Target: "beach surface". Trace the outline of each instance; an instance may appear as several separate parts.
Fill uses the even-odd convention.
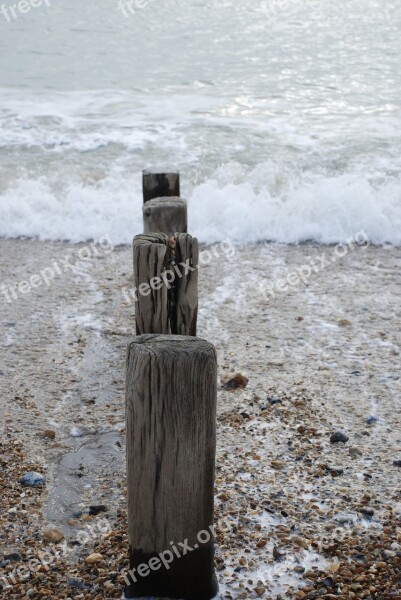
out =
[[[219,361],[218,432],[215,502],[217,542],[216,563],[221,598],[401,598],[401,452],[399,355],[401,342],[400,279],[400,248],[355,244],[341,248],[314,244],[290,245],[268,244],[234,246],[227,242],[205,247],[200,271],[198,335],[215,344]],[[0,342],[1,453],[0,580],[2,599],[70,598],[105,599],[121,597],[127,566],[124,393],[126,347],[135,330],[131,247],[20,240],[0,240],[2,334]],[[46,476],[46,485],[39,488],[24,487],[19,479],[31,470]],[[223,384],[237,373],[249,379],[245,388],[229,389]],[[50,541],[49,528],[64,535],[64,540]],[[102,555],[91,565],[84,561],[94,553]],[[341,432],[344,442],[330,436]]]

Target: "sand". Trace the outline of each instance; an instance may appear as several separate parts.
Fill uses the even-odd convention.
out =
[[[228,243],[207,248],[200,274],[198,334],[217,345],[220,382],[238,372],[249,379],[246,389],[227,390],[221,385],[218,395],[218,448],[216,482],[217,569],[221,598],[401,598],[401,494],[399,461],[401,457],[399,353],[400,349],[400,249],[358,245],[344,249],[307,244],[296,246],[265,244],[235,248]],[[133,304],[127,303],[132,285],[131,248],[124,246],[116,248],[16,240],[1,240],[0,248],[2,332],[0,369],[2,510],[0,520],[0,582],[3,598],[120,598],[127,566],[124,407],[125,348],[135,329]],[[45,488],[23,488],[18,479],[29,470],[46,475]],[[52,553],[48,560],[26,569],[24,582],[16,570],[46,549]],[[51,526],[66,536],[62,543],[46,541],[44,531]],[[345,443],[331,443],[330,435],[341,430],[350,439]],[[89,566],[84,561],[92,553],[101,553],[101,561]],[[35,286],[9,289],[34,276]],[[99,515],[87,514],[90,505],[102,505]],[[61,267],[69,255],[75,269]]]

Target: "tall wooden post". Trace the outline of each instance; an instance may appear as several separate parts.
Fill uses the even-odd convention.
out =
[[[198,304],[198,240],[185,233],[178,233],[171,237],[161,233],[152,233],[135,236],[133,246],[135,292],[136,296],[135,305],[136,331],[137,335],[152,333],[169,334],[167,333],[195,336],[196,331]]]
[[[135,292],[136,296],[135,305],[136,333],[170,333],[170,326],[168,311],[168,281],[174,280],[174,275],[167,269],[168,265],[167,246],[167,237],[163,234],[136,235],[133,245],[133,253]]]
[[[199,259],[198,240],[187,234],[176,234],[175,258],[176,268],[178,268],[180,276],[176,278],[176,301],[175,310],[172,316],[171,323],[171,332],[180,335],[185,335],[196,336],[197,330],[198,298],[198,275]]]
[[[130,552],[130,573],[126,597],[165,597],[189,600],[209,600],[217,594],[217,583],[214,571],[214,542],[211,530],[213,523],[213,498],[216,428],[217,361],[214,346],[198,337],[161,335],[144,335],[136,338],[128,347],[126,391],[128,506],[128,525]]]
[[[143,200],[146,202],[154,198],[170,196],[180,197],[180,177],[178,172],[162,172],[151,170],[144,170],[142,179],[143,183]]]
[[[187,204],[185,200],[177,197],[162,197],[160,198],[155,198],[146,202],[143,207],[143,213],[144,233],[159,232],[165,233],[171,236],[176,232],[187,233]]]

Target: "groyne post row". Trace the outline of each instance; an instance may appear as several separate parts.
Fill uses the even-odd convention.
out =
[[[180,174],[143,171],[144,233],[134,237],[133,252],[135,285],[138,291],[135,309],[137,337],[128,346],[126,378],[126,413],[129,547],[130,557],[129,585],[126,589],[126,597],[168,597],[186,600],[209,600],[215,596],[218,588],[214,568],[213,504],[216,437],[217,367],[216,351],[212,344],[196,336],[198,301],[198,241],[187,233],[187,204],[180,197]]]
[[[187,202],[180,197],[180,180],[179,173],[162,173],[146,170],[143,173],[143,215],[144,233],[159,232],[174,236],[174,232],[187,233]]]

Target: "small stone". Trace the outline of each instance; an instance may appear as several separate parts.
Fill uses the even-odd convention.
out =
[[[370,416],[366,419],[366,423],[370,425],[377,423],[379,419],[375,416]]]
[[[89,515],[93,515],[95,516],[102,512],[107,512],[108,508],[104,505],[91,505],[88,510],[89,514]]]
[[[305,571],[305,567],[304,567],[301,565],[296,565],[294,568],[294,572],[298,573],[299,574],[303,574]]]
[[[333,443],[337,443],[341,442],[342,443],[346,443],[349,439],[349,437],[344,433],[340,431],[335,431],[337,432],[332,433],[330,437],[330,442]]]
[[[67,578],[67,584],[71,587],[77,589],[85,589],[85,586],[83,582],[74,578]]]
[[[340,567],[340,563],[336,562],[334,562],[329,565],[329,570],[333,573],[337,573]]]
[[[355,457],[353,458],[362,456],[362,453],[358,448],[354,447],[350,447],[348,453],[349,451],[350,456]]]
[[[347,327],[352,325],[351,321],[350,321],[347,319],[339,319],[338,321],[338,325],[341,327]]]
[[[271,465],[273,469],[277,470],[281,470],[285,465],[285,463],[281,461],[277,460],[273,460],[272,462],[271,460]]]
[[[282,403],[282,400],[280,398],[276,397],[267,397],[267,400],[271,405],[280,404]]]
[[[43,533],[43,538],[47,541],[56,543],[61,542],[64,538],[65,537],[63,533],[59,530],[55,528],[47,528]]]
[[[4,556],[4,560],[7,561],[14,562],[21,561],[21,556],[20,554],[15,552],[16,553],[12,553],[5,555]]]
[[[98,553],[92,553],[92,554],[88,556],[85,560],[85,562],[87,565],[91,565],[96,564],[102,561],[104,559],[103,558],[102,554]]]
[[[334,582],[333,578],[329,577],[327,577],[323,580],[323,584],[326,588],[330,588],[333,587],[334,583]]]
[[[259,597],[263,596],[264,595],[266,590],[265,589],[264,587],[258,587],[254,589],[256,590],[255,591]]]
[[[292,540],[299,546],[300,546],[306,549],[309,548],[309,541],[306,539],[299,536],[293,536]]]
[[[344,472],[344,469],[341,467],[336,467],[327,465],[327,469],[332,476],[335,477],[341,476]]]
[[[276,546],[274,546],[273,549],[273,559],[276,561],[282,561],[285,556],[285,554],[284,553],[280,553]]]
[[[38,433],[38,435],[39,437],[51,439],[55,439],[56,435],[56,432],[52,430],[45,430]]]
[[[20,481],[22,485],[28,486],[31,487],[41,487],[45,485],[46,480],[44,476],[43,475],[36,472],[28,472],[22,477]]]
[[[249,379],[242,375],[237,373],[233,376],[231,376],[222,380],[223,386],[224,388],[228,390],[239,389],[244,389],[247,385],[249,381]]]
[[[401,460],[394,460],[393,462],[393,466],[400,467],[401,467]]]
[[[266,546],[267,542],[268,541],[263,539],[259,541],[256,545],[257,548],[262,548]]]
[[[373,517],[374,513],[374,510],[368,507],[363,507],[359,509],[361,513],[365,516],[370,518]]]

